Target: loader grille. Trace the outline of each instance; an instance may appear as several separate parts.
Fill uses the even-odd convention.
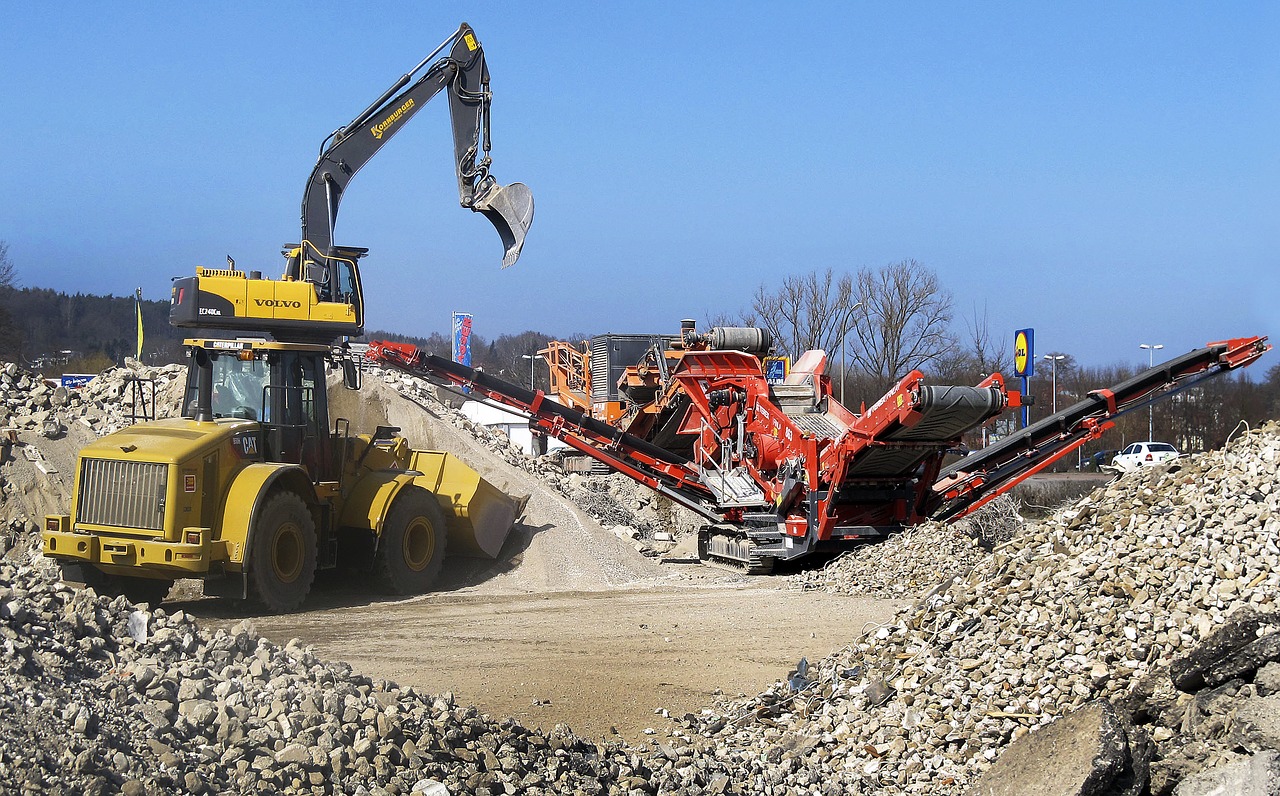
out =
[[[77,522],[90,524],[159,531],[164,528],[164,512],[167,487],[168,465],[158,463],[89,459],[82,459],[77,503]]]

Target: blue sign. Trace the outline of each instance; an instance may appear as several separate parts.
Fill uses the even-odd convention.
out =
[[[768,384],[780,384],[786,379],[788,368],[788,360],[784,357],[767,357],[762,361],[764,374]]]
[[[1015,331],[1015,348],[1014,355],[1015,375],[1025,378],[1034,376],[1034,330],[1030,328]]]
[[[84,387],[96,376],[93,374],[63,374],[60,378],[60,385],[65,388],[72,389]]]
[[[472,328],[472,317],[471,313],[454,312],[452,318],[452,361],[470,367],[472,359],[470,339]]]

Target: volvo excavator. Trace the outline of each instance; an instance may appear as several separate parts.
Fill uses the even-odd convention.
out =
[[[144,421],[103,438],[80,450],[70,512],[45,516],[43,554],[63,564],[66,578],[139,601],[160,601],[176,578],[203,578],[206,593],[254,600],[275,613],[299,608],[318,570],[343,565],[371,572],[376,584],[397,595],[426,591],[441,571],[445,553],[496,558],[521,507],[447,452],[416,450],[391,427],[379,427],[369,434],[351,434],[348,420],[328,416],[326,364],[341,366],[345,387],[359,388],[359,372],[346,346],[334,344],[363,330],[364,312],[358,261],[367,250],[333,244],[339,203],[350,180],[431,98],[444,91],[449,99],[461,205],[492,221],[504,242],[504,268],[517,260],[533,217],[533,197],[524,184],[499,185],[489,172],[489,77],[483,50],[473,30],[465,24],[354,119],[327,138],[304,191],[300,242],[285,246],[285,273],[277,280],[235,269],[197,269],[197,275],[173,280],[171,324],[211,332],[187,340],[188,378],[180,418]],[[254,337],[221,337],[216,332],[253,333]]]
[[[308,180],[302,201],[300,242],[283,248],[287,261],[282,279],[262,279],[260,273],[228,269],[197,268],[197,275],[174,280],[171,324],[184,328],[212,328],[270,333],[281,339],[329,342],[342,335],[357,336],[363,333],[364,305],[358,262],[368,249],[334,245],[334,230],[342,197],[352,177],[439,92],[446,91],[452,124],[456,173],[461,206],[484,215],[496,228],[504,245],[503,268],[513,265],[519,257],[534,214],[533,194],[523,183],[500,185],[490,173],[490,79],[484,52],[473,30],[465,24],[350,122],[326,137],[320,156]],[[447,47],[449,55],[435,59]]]

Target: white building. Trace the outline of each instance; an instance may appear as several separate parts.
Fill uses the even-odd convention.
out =
[[[533,452],[534,436],[526,416],[497,402],[486,399],[481,401],[467,401],[461,407],[462,414],[473,422],[505,433],[515,445],[528,455],[539,455],[568,446],[554,438],[547,438],[544,450]]]

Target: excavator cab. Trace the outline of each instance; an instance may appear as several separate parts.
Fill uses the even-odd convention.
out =
[[[285,279],[297,279],[314,287],[316,303],[332,303],[344,305],[349,308],[348,314],[358,326],[363,327],[363,294],[357,262],[367,254],[368,248],[331,246],[325,255],[315,252],[309,245],[287,244],[282,252],[286,259]]]

